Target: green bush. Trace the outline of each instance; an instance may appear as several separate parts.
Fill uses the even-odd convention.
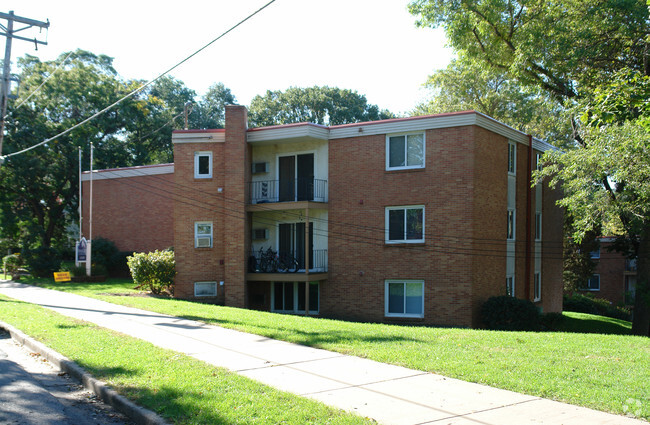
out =
[[[18,270],[23,264],[23,260],[19,253],[17,253],[8,255],[3,258],[3,268],[7,273],[13,277],[17,276]]]
[[[564,321],[564,316],[560,313],[552,312],[550,313],[545,313],[540,316],[540,323],[542,331],[558,331]]]
[[[160,294],[166,292],[173,296],[175,269],[175,265],[174,252],[168,251],[156,251],[148,253],[135,253],[131,256],[127,257],[127,261],[132,277],[137,288],[146,288],[155,294]]]
[[[621,307],[615,306],[608,300],[593,297],[592,295],[575,294],[571,296],[565,295],[563,301],[563,308],[565,311],[569,311],[592,314],[604,316],[629,321],[631,318],[631,310]]]
[[[32,276],[44,278],[52,277],[53,272],[60,270],[61,263],[61,259],[58,253],[55,249],[46,247],[41,247],[31,250],[25,250],[23,253],[25,261]]]
[[[492,330],[527,331],[536,331],[540,329],[540,313],[536,306],[530,301],[516,298],[509,296],[496,296],[488,299],[481,307],[481,319],[485,327]]]

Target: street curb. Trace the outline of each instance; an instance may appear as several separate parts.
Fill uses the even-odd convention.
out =
[[[95,393],[100,399],[128,417],[138,425],[168,425],[170,424],[154,412],[139,406],[126,398],[120,395],[105,383],[92,377],[88,372],[69,359],[30,337],[7,323],[0,321],[0,329],[6,330],[16,342],[39,354],[61,371],[67,373],[82,384],[85,388]]]

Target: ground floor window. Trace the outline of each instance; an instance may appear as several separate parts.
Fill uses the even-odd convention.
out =
[[[598,274],[594,274],[587,282],[586,287],[583,289],[590,291],[599,291],[600,289],[600,275]]]
[[[306,282],[273,282],[271,295],[272,301],[272,311],[284,313],[305,313],[305,294]],[[310,313],[318,313],[319,309],[319,282],[308,282],[309,286],[309,309]]]
[[[636,276],[629,275],[625,277],[625,303],[629,305],[633,305],[635,301],[636,283]]]
[[[534,301],[540,301],[541,299],[541,273],[537,271],[534,275]]]
[[[515,296],[515,283],[514,276],[507,276],[506,279],[506,294],[513,297]]]
[[[387,280],[385,283],[385,315],[388,317],[424,317],[424,281],[420,280]]]

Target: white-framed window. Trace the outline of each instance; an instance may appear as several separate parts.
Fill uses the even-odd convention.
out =
[[[598,248],[595,250],[590,252],[590,258],[593,259],[600,259],[600,248]]]
[[[412,206],[386,207],[385,212],[385,239],[386,243],[413,243],[424,242],[424,206],[420,205]]]
[[[415,134],[406,134],[387,136],[386,141],[386,170],[392,170],[421,168],[425,167],[425,133],[417,133]]]
[[[204,281],[202,282],[194,282],[194,297],[208,297],[217,295],[217,281]]]
[[[195,240],[195,248],[213,248],[213,223],[205,221],[203,222],[195,222],[194,228]]]
[[[540,241],[542,237],[542,213],[540,212],[536,212],[535,215],[535,239],[536,241]]]
[[[536,168],[538,171],[542,171],[543,166],[542,159],[542,153],[538,153],[540,152],[536,153]]]
[[[507,239],[510,240],[515,240],[516,218],[515,210],[513,209],[508,209],[507,212]]]
[[[534,275],[534,301],[540,301],[541,299],[541,273],[539,272],[535,272]]]
[[[424,317],[424,280],[385,280],[385,317],[407,317],[420,318]]]
[[[514,175],[516,174],[516,144],[512,142],[508,142],[508,173]]]
[[[271,292],[271,304],[273,312],[284,313],[305,313],[305,282],[273,282]],[[309,310],[310,314],[318,314],[319,310],[319,282],[309,282]]]
[[[212,170],[213,166],[212,156],[212,152],[206,151],[201,152],[194,152],[194,178],[212,178]]]
[[[514,297],[515,295],[515,280],[514,276],[510,275],[506,277],[506,295]]]
[[[587,284],[585,290],[592,291],[600,291],[600,275],[598,274],[594,274],[587,282]]]

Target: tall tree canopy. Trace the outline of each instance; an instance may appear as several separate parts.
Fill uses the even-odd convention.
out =
[[[187,101],[195,104],[189,119],[191,129],[223,126],[224,105],[235,102],[234,95],[222,84],[215,84],[198,102],[196,93],[172,77],[163,77],[150,86],[87,123],[43,146],[8,158],[0,168],[0,240],[9,241],[9,245],[22,248],[27,254],[44,259],[57,257],[56,250],[67,246],[66,225],[76,222],[78,202],[78,148],[83,148],[83,164],[89,164],[89,143],[95,145],[94,168],[110,168],[172,161],[171,131],[184,126],[183,113]],[[27,56],[19,60],[20,76],[20,92],[18,98],[10,103],[2,155],[8,155],[34,145],[70,128],[120,99],[142,85],[143,81],[124,81],[113,67],[111,57],[78,50],[70,54],[64,53],[56,61],[42,62],[37,57]],[[58,67],[67,56],[65,63]]]
[[[444,28],[450,44],[454,49],[493,67],[504,70],[524,84],[537,86],[561,100],[578,97],[584,89],[598,86],[618,69],[628,68],[647,74],[649,69],[647,39],[649,31],[648,6],[645,0],[564,0],[560,1],[542,0],[415,0],[409,6],[411,13],[417,16],[419,25]]]
[[[517,80],[509,76],[506,71],[486,66],[474,59],[462,55],[451,61],[447,68],[435,71],[428,79],[425,85],[431,92],[431,100],[416,107],[412,114],[417,115],[474,110],[483,113],[512,127],[559,146],[564,146],[573,141],[573,132],[562,104],[537,88],[523,85]]]
[[[335,125],[392,118],[393,114],[385,110],[381,110],[375,105],[368,104],[365,96],[359,94],[355,91],[336,88],[315,86],[306,88],[291,87],[285,91],[267,91],[264,96],[257,96],[252,99],[249,111],[249,118],[251,125],[258,127],[302,122],[309,122],[324,125]]]
[[[445,28],[450,45],[460,54],[480,63],[484,68],[503,72],[523,86],[538,88],[576,113],[571,123],[576,129],[577,148],[562,154],[552,154],[546,158],[548,163],[539,177],[550,177],[565,193],[561,203],[572,216],[577,241],[586,234],[614,221],[631,257],[637,258],[637,285],[633,329],[634,333],[650,336],[650,191],[648,171],[650,167],[648,111],[650,64],[650,19],[647,1],[643,0],[451,0],[415,0],[409,6],[411,13],[417,16],[419,25]]]

